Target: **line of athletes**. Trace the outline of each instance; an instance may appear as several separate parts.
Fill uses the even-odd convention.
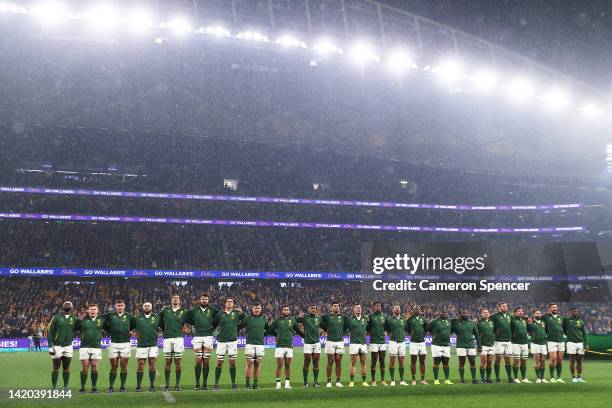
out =
[[[528,319],[520,306],[510,313],[506,303],[498,303],[498,312],[491,315],[487,308],[482,308],[478,320],[471,320],[467,310],[461,310],[459,318],[449,319],[445,310],[439,311],[439,316],[428,323],[417,306],[404,316],[399,305],[392,306],[390,315],[383,313],[381,303],[375,301],[371,315],[363,315],[361,305],[354,305],[352,316],[341,315],[339,302],[331,302],[331,313],[319,315],[315,305],[309,306],[306,314],[291,317],[289,306],[283,306],[281,316],[270,324],[259,303],[252,305],[250,315],[235,307],[233,299],[225,299],[223,309],[219,310],[210,305],[208,296],[203,294],[194,308],[185,310],[178,295],[171,296],[171,304],[154,315],[151,303],[144,303],[141,314],[135,316],[125,312],[125,301],[118,300],[112,313],[99,315],[98,305],[90,304],[86,313],[76,316],[71,301],[64,302],[63,311],[52,318],[48,331],[49,353],[53,360],[52,387],[57,388],[59,371],[62,367],[64,388],[68,387],[73,349],[72,344],[75,333],[80,332],[81,390],[84,394],[89,369],[91,373],[92,392],[96,393],[103,329],[110,335],[111,341],[109,349],[110,367],[108,392],[113,392],[118,369],[120,380],[120,392],[126,391],[127,368],[131,350],[130,338],[134,334],[138,339],[136,354],[137,362],[136,391],[141,392],[145,366],[148,362],[149,391],[155,391],[156,364],[158,353],[157,337],[162,332],[165,363],[165,392],[170,389],[171,366],[175,365],[175,391],[180,391],[181,360],[184,349],[184,335],[191,331],[194,336],[192,341],[195,357],[195,390],[208,389],[209,364],[214,345],[214,333],[217,332],[216,363],[213,388],[217,390],[224,360],[227,355],[232,388],[236,389],[236,360],[238,352],[237,332],[245,328],[246,388],[257,389],[264,349],[264,335],[276,336],[276,388],[281,389],[281,373],[284,366],[285,388],[290,388],[291,362],[293,355],[293,338],[296,333],[304,338],[303,385],[309,387],[308,379],[311,363],[314,379],[312,386],[318,387],[319,363],[321,348],[320,335],[326,334],[324,351],[327,356],[327,387],[332,387],[332,374],[335,365],[335,387],[341,387],[341,360],[345,350],[344,335],[350,336],[350,387],[354,387],[356,367],[359,362],[362,386],[377,386],[376,373],[378,364],[381,386],[395,385],[395,370],[397,362],[400,385],[408,385],[404,377],[404,361],[406,354],[406,332],[410,335],[410,365],[412,386],[417,384],[417,361],[419,366],[420,384],[427,385],[425,377],[426,346],[425,335],[431,333],[434,384],[440,384],[439,369],[441,364],[445,384],[452,384],[449,378],[450,342],[451,334],[455,333],[460,379],[465,382],[465,364],[467,359],[473,384],[492,383],[491,374],[494,367],[495,383],[500,383],[501,360],[503,356],[508,383],[530,383],[526,373],[529,342],[538,383],[549,383],[545,378],[545,359],[549,355],[550,382],[563,383],[562,366],[566,338],[573,382],[582,382],[582,357],[588,349],[585,325],[574,308],[566,318],[560,315],[556,304],[551,303],[546,314],[536,309]],[[368,350],[371,356],[370,363],[371,382],[366,379],[366,361]],[[385,381],[387,352],[389,357],[390,384]],[[476,357],[480,354],[480,378],[476,374]]]

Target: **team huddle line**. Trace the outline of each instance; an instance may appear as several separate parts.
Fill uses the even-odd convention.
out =
[[[213,389],[218,390],[223,364],[227,357],[232,388],[236,390],[236,360],[238,352],[238,332],[244,328],[246,334],[245,357],[245,388],[258,389],[266,334],[276,338],[275,359],[276,389],[281,389],[281,375],[284,369],[284,388],[291,388],[291,363],[293,356],[293,338],[296,334],[304,338],[303,386],[319,387],[319,362],[322,351],[320,335],[328,336],[323,350],[326,355],[326,387],[343,387],[341,361],[345,351],[344,334],[349,335],[350,377],[349,388],[354,386],[358,363],[363,386],[377,386],[377,367],[380,373],[380,386],[395,386],[396,361],[400,385],[407,385],[404,374],[404,362],[407,352],[405,337],[407,332],[411,339],[409,349],[412,386],[417,384],[417,362],[419,367],[420,384],[427,385],[425,364],[427,353],[425,335],[430,332],[434,384],[441,385],[440,364],[444,375],[444,384],[453,384],[449,378],[450,338],[455,333],[460,379],[465,384],[465,364],[467,360],[473,384],[491,384],[493,369],[496,383],[502,383],[500,375],[502,357],[508,383],[531,383],[526,374],[529,351],[533,355],[536,383],[549,383],[545,376],[546,355],[549,355],[550,382],[564,383],[562,376],[563,355],[567,346],[573,383],[582,382],[582,358],[588,347],[585,326],[575,308],[565,317],[560,314],[556,303],[549,304],[547,314],[535,309],[529,318],[521,307],[516,307],[511,314],[506,303],[499,303],[497,312],[491,315],[487,308],[482,308],[478,319],[472,320],[467,309],[461,309],[459,318],[449,319],[446,310],[441,310],[436,318],[427,322],[417,305],[407,314],[403,314],[400,305],[392,305],[390,315],[383,313],[381,302],[373,302],[373,313],[364,315],[360,304],[354,304],[351,316],[341,315],[339,302],[331,302],[331,313],[321,315],[313,303],[299,316],[291,316],[289,306],[283,306],[280,317],[270,323],[260,304],[254,302],[248,315],[235,306],[233,298],[226,298],[222,310],[210,306],[208,294],[199,297],[199,304],[190,309],[182,308],[179,295],[171,296],[171,303],[155,315],[149,302],[143,303],[140,315],[125,313],[125,301],[116,300],[113,312],[100,315],[97,304],[89,304],[86,314],[74,315],[71,301],[63,302],[63,311],[52,318],[48,330],[49,355],[53,358],[52,387],[56,390],[61,367],[64,389],[68,389],[73,351],[72,341],[76,332],[80,333],[80,392],[84,394],[89,372],[91,379],[91,392],[97,393],[98,370],[102,354],[101,344],[103,330],[111,337],[109,352],[110,368],[108,392],[113,392],[118,370],[120,379],[120,392],[126,392],[127,368],[132,351],[130,339],[133,334],[137,337],[136,391],[141,393],[145,368],[148,364],[149,390],[155,391],[156,364],[159,351],[157,339],[160,332],[163,338],[165,392],[170,390],[171,369],[174,362],[175,391],[181,391],[182,355],[184,351],[184,336],[191,331],[194,335],[192,343],[195,356],[195,390],[207,389],[215,333],[217,339]],[[390,384],[385,381],[387,352],[389,356]],[[367,380],[366,369],[368,351],[370,355],[370,381]],[[479,377],[476,372],[476,356],[480,354]],[[309,384],[309,373],[312,364],[313,382]]]

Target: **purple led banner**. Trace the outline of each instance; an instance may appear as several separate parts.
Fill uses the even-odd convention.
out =
[[[584,231],[585,227],[581,226],[522,228],[489,228],[455,227],[408,226],[388,225],[343,224],[325,223],[266,221],[231,220],[211,219],[165,218],[153,217],[111,216],[81,215],[68,215],[33,213],[0,213],[0,219],[19,219],[40,220],[73,221],[117,222],[128,223],[154,223],[191,225],[212,225],[260,227],[300,228],[323,229],[338,229],[361,230],[431,232],[472,233],[549,233]]]
[[[484,206],[462,205],[430,204],[367,201],[345,200],[330,200],[295,198],[285,198],[215,195],[182,194],[176,193],[132,192],[77,189],[60,189],[25,187],[0,186],[0,192],[15,193],[42,194],[89,196],[116,197],[147,198],[213,201],[246,202],[261,203],[343,206],[368,207],[426,209],[478,211],[497,210],[559,210],[580,208],[584,205],[579,203],[567,204],[523,205],[498,205]]]

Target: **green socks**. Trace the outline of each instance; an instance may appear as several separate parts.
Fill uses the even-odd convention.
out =
[[[109,375],[109,387],[114,387],[114,385],[116,378],[117,375],[116,372],[111,372]]]
[[[92,388],[96,388],[97,387],[98,373],[99,372],[93,372],[92,370],[91,374],[91,378]]]
[[[120,379],[121,387],[125,387],[126,382],[127,378],[127,372],[121,372],[120,375]]]
[[[200,384],[200,379],[202,371],[202,366],[198,364],[199,365],[195,365],[195,382],[196,386],[199,386]]]
[[[394,381],[394,377],[395,369],[394,367],[390,367],[389,369],[390,373],[390,377],[391,381]]]
[[[470,367],[470,371],[472,379],[473,380],[477,379],[476,378],[476,368],[474,367]]]
[[[555,377],[555,366],[549,366],[550,377],[553,378]]]
[[[404,367],[399,367],[398,372],[399,370],[400,381],[404,381]]]
[[[483,382],[485,382],[485,372],[486,372],[485,368],[480,368],[480,374],[482,383]]]
[[[314,383],[318,383],[318,381],[319,369],[317,368],[313,368]]]
[[[140,388],[142,383],[143,375],[144,374],[143,371],[137,371],[137,376],[136,374],[137,382],[137,388]]]
[[[236,367],[234,366],[230,366],[229,370],[230,374],[231,381],[232,385],[236,384]]]
[[[521,376],[522,379],[525,379],[526,377],[527,368],[526,365],[522,365],[520,368]]]
[[[87,378],[87,372],[80,371],[80,376],[81,388],[84,389],[86,384]]]
[[[222,368],[220,367],[216,367],[215,370],[215,385],[218,385],[222,370]]]
[[[51,378],[52,382],[52,387],[55,388],[56,388],[59,375],[59,372],[53,369]]]
[[[374,369],[375,370],[371,370],[371,379],[372,381],[376,381],[376,370]]]
[[[202,369],[202,383],[205,387],[207,385],[207,381],[209,373],[209,367],[203,366]]]
[[[183,371],[179,370],[176,370],[176,367],[175,369],[175,378],[176,384],[177,386],[180,384],[181,372]]]
[[[170,381],[170,376],[171,370],[169,369],[165,369],[164,372],[165,380],[165,384],[168,388],[169,387]]]
[[[67,388],[68,386],[70,374],[70,372],[64,371],[63,374],[63,380],[64,388]]]
[[[434,379],[436,379],[437,381],[439,374],[439,367],[434,366],[433,369]]]
[[[519,368],[518,366],[514,366],[513,369],[514,378],[518,378]]]
[[[496,379],[499,380],[500,378],[500,365],[498,364],[494,364],[494,368],[495,374]]]
[[[561,378],[562,368],[562,363],[558,362],[556,366],[557,376],[557,378]]]
[[[512,379],[512,365],[510,364],[505,364],[505,369],[508,379]]]
[[[460,368],[458,369],[459,371],[461,381],[465,380],[464,379],[464,370],[465,372],[464,368]]]
[[[443,370],[445,377],[445,379],[449,379],[449,367],[447,366],[443,366]]]
[[[155,383],[156,371],[149,371],[149,376],[150,386],[153,387]]]
[[[304,385],[307,385],[308,381],[308,369],[303,369],[303,381]]]

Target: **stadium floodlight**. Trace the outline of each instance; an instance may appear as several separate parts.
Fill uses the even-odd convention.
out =
[[[397,74],[403,73],[414,66],[414,63],[410,55],[406,50],[398,49],[391,54],[387,61],[388,69]]]
[[[351,60],[355,63],[359,65],[364,65],[369,62],[379,62],[380,58],[376,55],[372,49],[368,44],[364,43],[357,43],[352,47],[350,54]]]
[[[126,20],[126,22],[133,32],[142,33],[149,31],[153,26],[153,19],[150,13],[144,10],[134,10]]]
[[[588,102],[590,103],[586,103],[583,107],[579,108],[583,113],[586,117],[595,117],[600,116],[603,114],[603,110],[596,104],[592,102]]]
[[[518,78],[513,81],[506,86],[506,89],[510,98],[514,101],[519,102],[524,101],[528,99],[533,95],[534,91],[531,81],[525,78]]]
[[[15,4],[7,2],[0,2],[0,12],[9,13],[17,13],[19,12],[19,8],[20,7]]]
[[[445,82],[449,83],[453,83],[459,81],[464,74],[463,70],[464,71],[462,62],[456,58],[447,58],[435,67],[432,71],[436,72],[440,79]]]
[[[324,55],[333,54],[341,54],[343,53],[342,49],[339,48],[333,43],[329,40],[326,39],[322,39],[315,43],[313,47],[313,49],[319,53]]]
[[[470,77],[474,87],[475,88],[480,91],[487,92],[493,90],[498,84],[498,77],[496,73],[492,70],[485,68],[479,70]]]
[[[188,33],[194,31],[188,21],[181,17],[177,17],[167,23],[163,24],[162,26],[167,28],[173,31],[177,35],[184,35]]]
[[[106,4],[98,4],[91,9],[86,13],[85,17],[92,22],[95,28],[100,29],[107,29],[114,25],[119,21],[117,11],[113,8]]]
[[[31,13],[33,14],[45,24],[53,24],[59,22],[63,18],[67,16],[67,10],[64,4],[57,2],[46,2],[37,4],[31,8]]]
[[[276,40],[275,42],[280,45],[284,47],[302,48],[306,48],[306,44],[298,39],[288,35],[284,35]]]
[[[555,111],[564,109],[570,106],[571,100],[569,93],[564,89],[559,88],[555,88],[544,94],[541,98],[546,108]]]
[[[212,35],[218,37],[227,37],[231,36],[230,32],[228,30],[221,26],[208,26],[210,27],[206,27],[203,31],[207,34]]]
[[[259,32],[255,31],[246,31],[238,34],[237,37],[248,41],[261,42],[267,42],[269,41],[267,37],[263,34]]]

